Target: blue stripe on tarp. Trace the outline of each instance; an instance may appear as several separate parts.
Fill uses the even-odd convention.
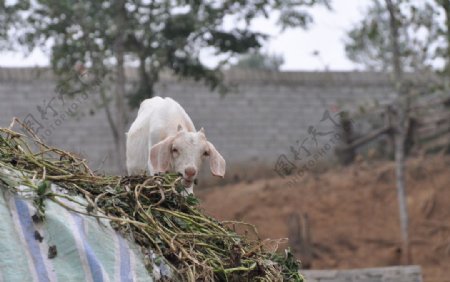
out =
[[[125,240],[119,235],[118,236],[120,252],[120,281],[124,282],[133,281],[130,268],[130,253],[128,248],[127,248]]]
[[[34,265],[39,281],[49,281],[49,277],[44,262],[38,242],[34,237],[34,231],[35,231],[30,213],[26,202],[16,197],[14,199],[23,235],[27,243],[28,248],[33,259]]]
[[[92,276],[94,282],[102,282],[103,280],[103,274],[101,265],[99,261],[87,240],[84,226],[83,219],[81,216],[71,213],[72,217],[73,217],[77,227],[78,231],[78,232],[83,243],[84,252],[85,252],[91,272]]]

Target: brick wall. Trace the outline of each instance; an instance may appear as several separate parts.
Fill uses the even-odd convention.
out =
[[[322,133],[329,132],[332,128],[331,122],[319,122],[327,109],[333,114],[341,109],[348,109],[375,101],[387,101],[394,95],[387,75],[376,73],[348,72],[326,72],[322,73],[306,72],[274,73],[235,71],[226,74],[226,80],[237,88],[224,96],[210,91],[200,83],[163,76],[157,87],[158,96],[171,96],[184,107],[193,120],[197,128],[204,127],[209,140],[213,142],[230,165],[255,162],[273,164],[281,153],[290,157],[290,146],[308,134],[308,127],[312,126]],[[0,126],[8,126],[12,117],[34,117],[42,126],[39,134],[52,144],[85,155],[94,168],[101,167],[107,171],[114,171],[115,165],[113,139],[103,110],[92,111],[98,101],[96,92],[90,93],[88,98],[79,97],[75,100],[65,99],[64,103],[58,98],[53,75],[46,69],[14,69],[0,68]],[[54,110],[47,108],[47,115],[41,117],[38,107],[44,108],[50,102]],[[134,80],[135,74],[131,69],[128,73],[130,81]],[[132,121],[137,113],[133,112],[129,114]],[[314,144],[310,142],[309,146],[314,149]]]

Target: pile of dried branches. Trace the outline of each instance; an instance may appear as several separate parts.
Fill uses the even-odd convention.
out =
[[[47,145],[16,119],[14,123],[20,125],[22,133],[6,128],[0,128],[0,182],[13,191],[20,185],[28,187],[33,193],[34,203],[38,211],[34,219],[45,219],[45,202],[49,200],[57,203],[71,210],[88,216],[108,218],[112,226],[137,243],[146,254],[150,253],[165,261],[172,270],[173,276],[170,280],[179,281],[304,281],[298,270],[298,263],[288,251],[283,255],[268,251],[264,247],[266,242],[258,239],[251,240],[237,234],[227,226],[203,214],[196,206],[198,201],[194,196],[184,197],[179,193],[183,190],[180,184],[180,177],[172,174],[132,177],[98,175],[89,168],[84,160],[68,152]],[[87,201],[82,210],[77,210],[66,204],[67,200],[74,201],[74,195],[81,195]],[[8,171],[19,172],[20,177],[15,180],[7,179]],[[50,188],[52,182],[68,192],[59,193]],[[152,263],[146,262],[149,271],[152,272]]]

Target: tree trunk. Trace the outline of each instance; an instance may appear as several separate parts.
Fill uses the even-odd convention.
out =
[[[445,69],[444,77],[450,77],[450,0],[442,0],[442,5],[444,10],[446,23],[446,28],[447,56],[446,60],[447,58]],[[450,88],[449,79],[447,79],[446,78],[444,86],[447,90]],[[448,144],[446,150],[446,152],[450,153],[450,136],[448,139]]]
[[[396,127],[395,138],[395,151],[396,173],[396,182],[398,199],[400,220],[401,227],[402,241],[402,250],[403,262],[408,265],[410,260],[409,239],[409,221],[407,203],[405,176],[405,152],[406,130],[406,123],[407,118],[404,104],[400,102],[397,110],[398,116],[398,126]]]
[[[402,70],[400,49],[398,39],[399,41],[399,29],[397,15],[397,11],[398,7],[390,0],[386,0],[386,2],[390,17],[390,38],[391,50],[393,54],[392,60],[393,66],[394,78],[397,84],[402,82],[403,71]]]
[[[442,5],[444,9],[445,16],[446,22],[446,31],[447,53],[446,72],[447,75],[450,75],[450,0],[442,0]]]
[[[117,0],[117,35],[115,41],[116,75],[115,73],[115,96],[116,118],[116,128],[117,134],[115,139],[115,143],[117,156],[117,166],[119,173],[124,174],[125,172],[125,148],[126,114],[125,91],[126,78],[125,75],[124,60],[125,52],[124,48],[125,34],[124,30],[125,24],[125,1],[121,0]]]
[[[399,43],[399,24],[397,14],[398,7],[390,0],[385,0],[390,17],[390,32],[391,50],[393,55],[392,60],[395,85],[398,95],[398,103],[396,109],[398,121],[396,126],[395,135],[395,151],[396,173],[396,182],[399,207],[399,212],[402,240],[402,255],[404,264],[408,264],[410,260],[409,239],[409,235],[408,231],[409,227],[409,222],[406,195],[406,187],[404,171],[405,171],[405,146],[407,115],[407,108],[408,104],[405,96],[408,94],[405,90],[405,86],[403,80],[403,72],[401,62],[401,57]]]

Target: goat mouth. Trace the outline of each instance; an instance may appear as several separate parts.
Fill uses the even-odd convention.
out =
[[[188,187],[197,182],[196,179],[191,179],[191,180],[184,178],[183,178],[182,182],[184,186]]]
[[[192,184],[193,180],[189,180],[185,178],[183,178],[183,183],[188,185]]]

